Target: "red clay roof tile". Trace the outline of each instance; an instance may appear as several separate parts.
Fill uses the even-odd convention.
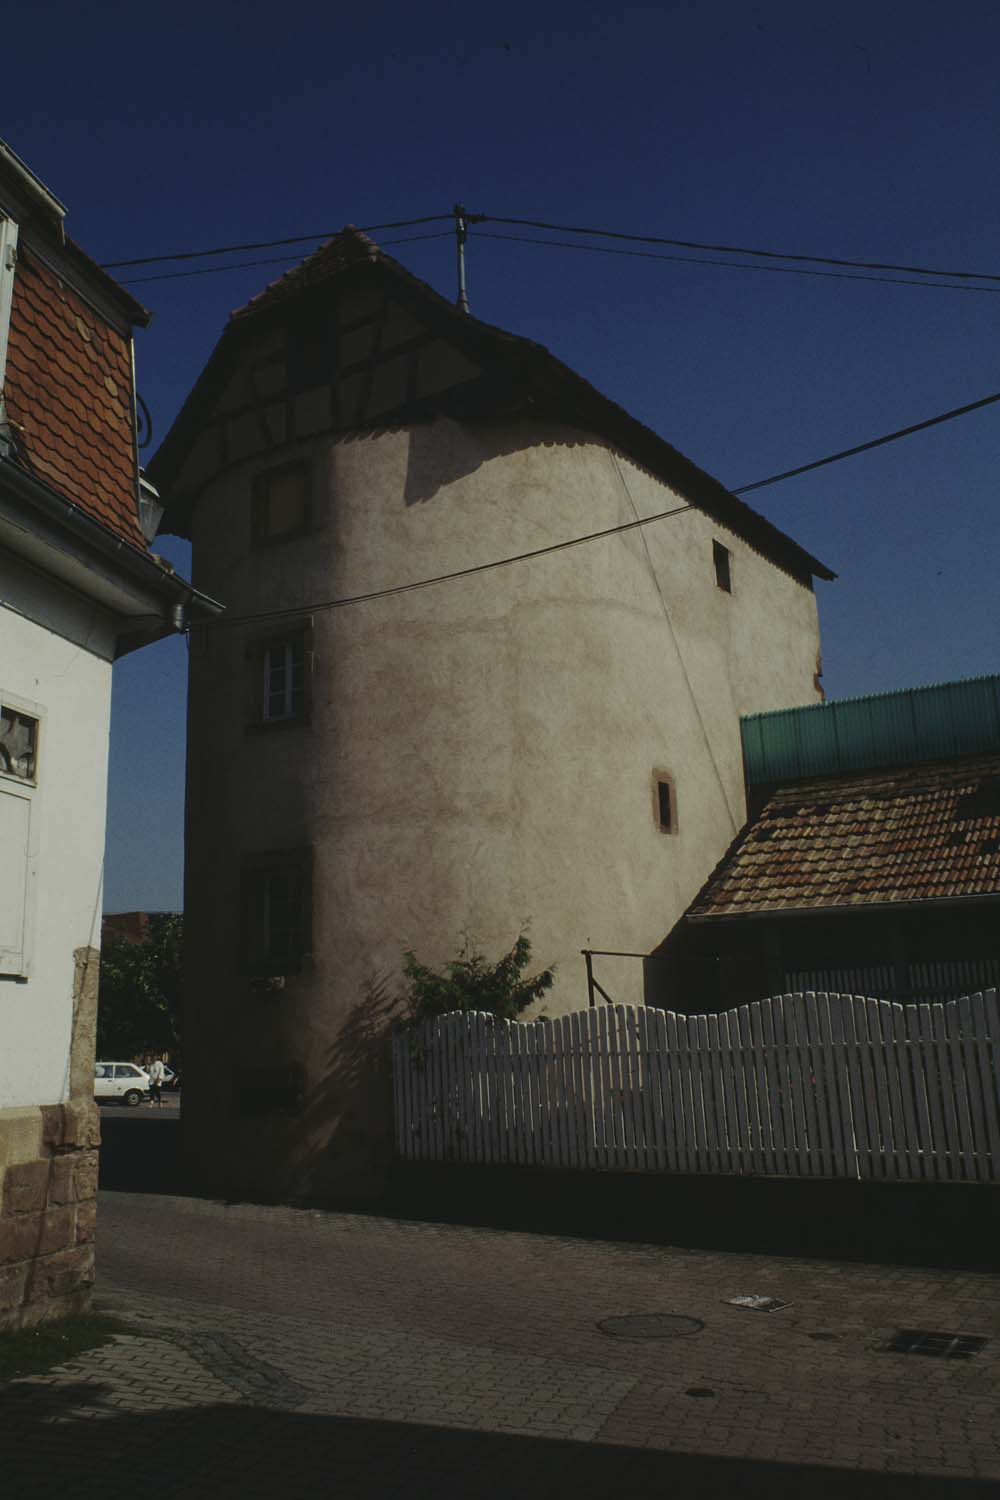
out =
[[[29,252],[19,258],[14,284],[5,401],[24,465],[61,491],[71,502],[132,544],[147,550],[138,522],[131,409],[131,361],[127,339],[101,321],[76,292]]]
[[[1000,752],[868,774],[823,778],[778,789],[726,855],[687,914],[696,917],[720,917],[780,909],[827,908],[1000,894]]]

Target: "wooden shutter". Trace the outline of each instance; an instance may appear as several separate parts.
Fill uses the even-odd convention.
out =
[[[19,974],[24,973],[31,805],[30,798],[0,789],[0,973]]]

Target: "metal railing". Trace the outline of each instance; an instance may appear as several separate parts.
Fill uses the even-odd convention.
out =
[[[593,969],[593,957],[607,956],[644,959],[649,956],[644,953],[625,952],[618,950],[598,950],[582,949],[581,953],[585,960],[587,976],[588,998],[588,1003],[591,1008],[595,1007],[597,1003],[595,995],[599,993],[606,1004],[613,1005],[617,1003],[608,993],[594,976]]]

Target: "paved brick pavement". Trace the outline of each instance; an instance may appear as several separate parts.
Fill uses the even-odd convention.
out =
[[[5,1500],[56,1494],[92,1496],[125,1482],[154,1497],[242,1496],[547,1495],[563,1489],[585,1498],[627,1486],[633,1497],[714,1495],[946,1497],[996,1493],[1000,1472],[1000,1301],[997,1278],[982,1274],[691,1251],[345,1214],[105,1192],[100,1202],[99,1304],[125,1318],[135,1331],[50,1373],[13,1383],[0,1394],[0,1486]],[[888,1353],[884,1345],[899,1329],[914,1327],[983,1335],[994,1341],[967,1362]],[[610,1336],[597,1323],[628,1313],[664,1313],[699,1320],[699,1330],[681,1337],[636,1340]],[[766,1293],[790,1304],[774,1314],[738,1309],[724,1299],[744,1293]]]

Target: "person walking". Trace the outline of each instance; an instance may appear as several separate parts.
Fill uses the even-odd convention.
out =
[[[165,1076],[164,1065],[160,1057],[156,1056],[149,1068],[150,1088],[150,1103],[162,1108],[162,1087]]]

